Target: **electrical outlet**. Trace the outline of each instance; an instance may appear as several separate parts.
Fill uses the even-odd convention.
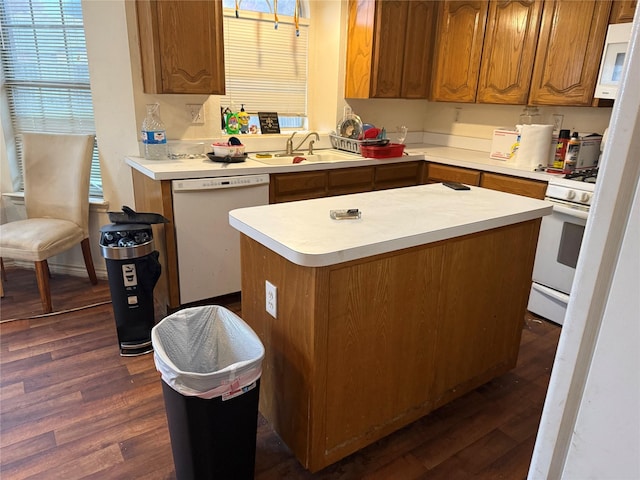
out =
[[[277,287],[272,284],[268,281],[265,281],[265,308],[268,313],[275,318],[277,318]]]
[[[556,131],[560,131],[562,128],[563,121],[564,115],[560,114],[554,114],[552,115],[553,121],[553,126],[554,124],[553,130]]]
[[[455,107],[454,122],[454,123],[458,123],[460,121],[460,117],[462,110],[462,108],[460,107]]]
[[[205,124],[204,104],[187,104],[186,107],[188,114],[192,124]]]

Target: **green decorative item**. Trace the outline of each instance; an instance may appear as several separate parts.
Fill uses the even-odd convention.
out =
[[[238,134],[240,131],[240,124],[237,113],[229,112],[226,117],[226,133],[231,134]]]

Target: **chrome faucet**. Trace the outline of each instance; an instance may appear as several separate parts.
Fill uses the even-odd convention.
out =
[[[286,150],[285,155],[290,156],[294,154],[294,152],[298,150],[310,136],[315,136],[316,141],[312,140],[309,143],[309,149],[308,154],[311,155],[313,154],[313,146],[315,142],[320,140],[317,132],[309,132],[300,142],[294,149],[293,144],[293,139],[297,132],[293,132],[291,136],[287,139],[286,146]]]

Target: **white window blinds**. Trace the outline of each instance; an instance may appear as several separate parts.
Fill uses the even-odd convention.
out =
[[[274,14],[261,14],[241,10],[237,19],[234,10],[225,9],[224,26],[226,87],[227,94],[221,100],[221,105],[238,111],[243,103],[247,112],[255,113],[261,111],[278,112],[279,116],[303,117],[307,115],[308,34],[308,19],[300,19],[298,37],[292,17],[279,16],[278,28],[275,29]]]
[[[27,132],[72,133],[95,133],[92,98],[90,88],[87,57],[81,5],[81,0],[4,0],[0,2],[1,52],[4,86],[16,141],[19,168],[21,169],[21,134]],[[97,148],[94,148],[90,195],[103,196]]]

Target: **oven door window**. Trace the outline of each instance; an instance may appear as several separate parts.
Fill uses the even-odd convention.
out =
[[[577,262],[582,241],[584,234],[584,226],[564,221],[558,251],[557,262],[572,268],[576,268]]]

